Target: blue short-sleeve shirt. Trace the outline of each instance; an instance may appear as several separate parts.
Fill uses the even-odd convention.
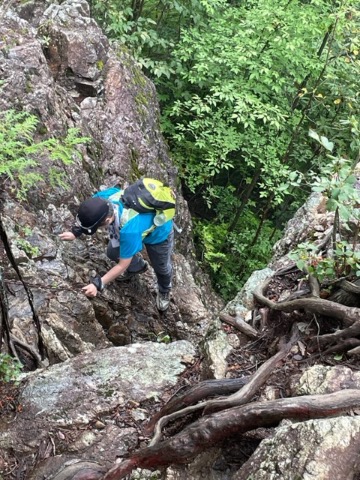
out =
[[[154,222],[155,213],[138,213],[128,220],[124,225],[119,227],[120,239],[120,258],[126,259],[131,257],[142,250],[144,244],[157,244],[161,243],[167,239],[173,227],[172,219],[160,226],[154,227]],[[108,199],[113,203],[118,206],[118,212],[120,218],[124,208],[119,199],[122,191],[116,187],[112,187],[103,191],[98,192],[93,196]]]

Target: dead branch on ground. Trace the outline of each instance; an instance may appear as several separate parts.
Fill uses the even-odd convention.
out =
[[[237,316],[236,318],[233,317],[227,314],[224,314],[224,313],[219,315],[220,320],[221,320],[228,324],[232,326],[248,337],[252,339],[258,339],[260,335],[258,331],[254,328],[252,327],[243,320]]]

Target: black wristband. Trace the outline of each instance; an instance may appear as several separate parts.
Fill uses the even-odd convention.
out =
[[[81,228],[82,227],[76,226],[78,225],[73,225],[71,229],[71,231],[74,235],[77,238],[81,236],[83,232]]]
[[[92,283],[97,289],[100,292],[104,290],[105,286],[102,281],[101,277],[98,273],[95,277],[90,277],[90,283]]]

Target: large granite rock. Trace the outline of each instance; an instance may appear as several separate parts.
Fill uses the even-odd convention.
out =
[[[154,411],[161,405],[160,399],[173,389],[186,369],[195,362],[195,349],[189,342],[180,341],[167,344],[150,342],[123,347],[114,347],[83,354],[54,366],[25,375],[20,388],[21,392],[18,401],[20,405],[14,422],[13,413],[3,415],[0,421],[0,458],[21,458],[23,467],[27,472],[27,478],[35,480],[46,478],[69,462],[80,461],[95,462],[106,468],[110,468],[117,458],[125,455],[129,449],[137,447],[142,442],[141,431]]]

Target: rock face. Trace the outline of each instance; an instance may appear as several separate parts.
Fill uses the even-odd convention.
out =
[[[299,423],[295,422],[285,421],[276,429],[274,435],[262,442],[254,454],[238,472],[233,476],[233,480],[244,480],[250,478],[257,480],[293,480],[295,471],[298,478],[326,480],[331,479],[355,479],[359,472],[358,456],[360,451],[360,420],[358,416],[339,416],[341,417],[313,420]],[[306,370],[299,380],[294,383],[293,392],[294,396],[299,395],[324,394],[352,388],[358,389],[360,385],[359,373],[343,366],[331,367],[317,365]]]
[[[15,457],[22,458],[23,471],[33,479],[48,478],[66,465],[71,470],[78,461],[93,461],[110,466],[116,457],[139,445],[141,425],[151,414],[152,403],[159,405],[190,364],[209,326],[222,305],[210,289],[205,277],[194,260],[190,215],[178,185],[176,171],[160,131],[158,102],[153,84],[146,78],[123,46],[113,48],[90,14],[89,6],[85,0],[54,1],[32,0],[26,3],[17,0],[0,5],[0,111],[23,110],[36,116],[39,120],[34,140],[39,142],[51,137],[64,138],[69,128],[77,128],[89,141],[74,148],[73,162],[66,165],[43,154],[33,171],[43,176],[23,200],[17,197],[16,183],[3,177],[0,199],[0,262],[4,269],[1,275],[6,294],[2,307],[6,307],[9,328],[18,354],[32,373],[20,386],[22,411],[11,431],[5,420],[0,423],[0,476],[10,469]],[[183,234],[176,237],[172,301],[167,313],[159,313],[155,305],[156,279],[152,269],[128,282],[111,284],[102,294],[91,300],[82,295],[81,287],[89,283],[89,276],[96,272],[103,274],[114,265],[105,256],[107,240],[104,232],[72,242],[60,242],[58,234],[71,227],[79,203],[99,189],[117,184],[124,186],[143,175],[153,176],[167,182],[177,191],[178,205],[177,223],[183,228]],[[51,166],[64,182],[54,182],[50,174]],[[49,364],[48,370],[40,371],[35,368]],[[30,346],[31,351],[18,347],[21,343]]]
[[[353,479],[358,471],[357,459],[360,449],[360,418],[339,417],[334,419],[318,420],[312,420],[304,422],[285,425],[277,428],[274,436],[263,441],[258,449],[248,462],[233,476],[233,480],[246,480],[250,478],[256,480],[292,480],[297,477],[306,480],[315,479],[319,480],[340,479]]]
[[[72,164],[66,166],[56,161],[55,166],[65,174],[66,187],[52,184],[48,175],[50,160],[42,157],[37,169],[44,178],[28,194],[26,201],[19,201],[11,183],[5,182],[2,198],[1,216],[3,248],[1,254],[2,264],[6,265],[4,277],[9,289],[9,319],[13,333],[18,339],[46,352],[50,364],[63,361],[75,355],[114,344],[124,345],[139,341],[154,340],[165,332],[172,339],[193,339],[197,344],[220,305],[203,280],[194,281],[195,265],[191,255],[183,256],[192,251],[189,213],[179,191],[179,221],[185,232],[178,240],[174,258],[174,280],[173,297],[169,311],[160,315],[155,306],[156,282],[152,271],[125,284],[113,284],[93,301],[81,294],[81,287],[88,284],[91,272],[105,273],[112,265],[105,255],[106,240],[103,234],[70,242],[60,242],[58,234],[71,226],[78,203],[102,187],[128,183],[142,175],[153,176],[169,183],[176,188],[176,170],[171,161],[159,128],[159,112],[154,86],[140,71],[124,47],[110,48],[108,40],[91,16],[87,2],[82,0],[67,0],[59,5],[43,2],[13,3],[14,10],[2,10],[0,62],[1,89],[0,110],[23,109],[39,117],[36,139],[43,140],[48,135],[63,137],[69,128],[75,127],[90,139],[79,151]]]

